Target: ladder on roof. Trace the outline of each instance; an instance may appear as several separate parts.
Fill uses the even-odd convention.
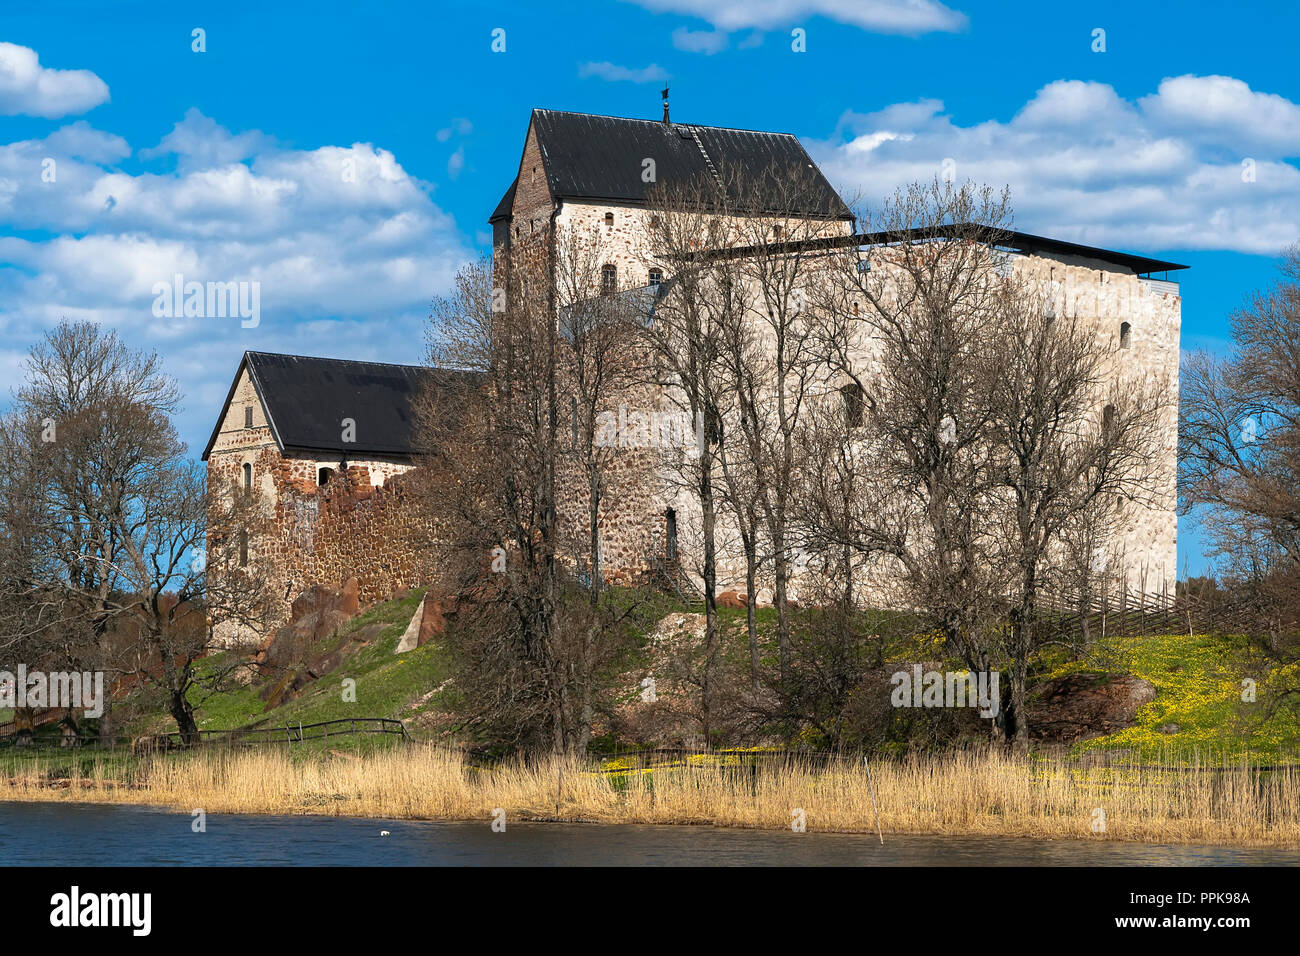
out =
[[[722,179],[715,166],[711,158],[699,137],[695,126],[684,126],[689,132],[692,140],[697,147],[710,173],[719,189],[725,189]]]

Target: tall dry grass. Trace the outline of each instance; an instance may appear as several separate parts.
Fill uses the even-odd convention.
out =
[[[627,773],[601,773],[557,759],[480,768],[468,765],[458,752],[432,746],[411,746],[371,756],[215,749],[115,763],[96,761],[91,772],[57,780],[51,760],[34,757],[0,769],[0,799],[141,803],[220,813],[319,814],[438,820],[489,820],[495,807],[505,809],[508,820],[560,819],[614,823],[693,824],[787,829],[800,809],[811,831],[873,831],[876,825],[867,770],[850,762],[824,769],[794,760],[742,773],[707,759],[688,766]],[[1144,842],[1300,846],[1300,770],[1285,767],[1263,773],[1245,764],[1209,766],[1183,762],[1134,769],[1085,767],[1061,758],[1027,761],[992,750],[872,764],[871,776],[884,834],[913,833],[1128,840]],[[1105,832],[1094,832],[1100,812],[1104,814]]]

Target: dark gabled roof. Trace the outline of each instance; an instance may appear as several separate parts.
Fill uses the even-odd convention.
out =
[[[642,205],[656,183],[700,181],[733,183],[738,176],[760,184],[773,184],[787,178],[791,168],[809,168],[815,179],[799,209],[782,210],[782,201],[773,193],[767,208],[760,211],[851,220],[853,216],[794,135],[537,109],[531,114],[553,199],[601,200]],[[645,159],[655,160],[655,182],[645,181]],[[499,203],[494,218],[502,211]]]
[[[246,366],[266,413],[273,436],[282,451],[335,453],[350,457],[372,454],[408,456],[414,453],[412,398],[421,387],[447,389],[473,387],[478,377],[475,373],[425,367],[249,351],[245,354],[222,410],[223,419],[242,372]],[[355,442],[343,442],[343,419],[355,421]],[[219,419],[202,457],[206,461],[222,427]]]
[[[510,186],[497,205],[489,219],[489,224],[503,218],[509,218],[512,214],[515,193],[518,181],[517,177],[512,182]]]

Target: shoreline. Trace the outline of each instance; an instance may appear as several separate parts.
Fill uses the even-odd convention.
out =
[[[1218,842],[1165,840],[1153,841],[1104,835],[1034,835],[983,830],[921,830],[887,831],[883,833],[885,843],[897,837],[980,838],[1048,843],[1109,844],[1117,847],[1134,846],[1247,850],[1300,850],[1300,843]],[[679,829],[707,828],[733,831],[771,833],[784,832],[790,828],[735,823],[731,824],[707,820],[685,821],[603,820],[591,818],[563,818],[539,816],[510,816],[510,826],[549,825],[596,827],[661,827]],[[308,818],[369,821],[375,823],[490,824],[490,817],[438,817],[375,815],[341,812],[329,813],[306,808],[276,812],[253,810],[212,811],[226,815],[280,819]],[[184,806],[156,802],[71,799],[49,799],[38,796],[16,796],[0,794],[0,803],[42,804],[145,809],[184,815],[189,812]],[[819,829],[810,820],[806,833],[825,836],[846,835],[876,838],[876,831],[853,828]],[[69,789],[49,787],[47,792]]]
[[[421,744],[412,748],[366,756],[215,751],[137,758],[110,766],[91,757],[92,772],[57,776],[36,756],[0,769],[0,801],[152,807],[176,812],[381,819],[445,823],[490,822],[494,811],[504,810],[508,821],[592,826],[643,825],[787,831],[801,821],[809,832],[876,835],[870,782],[860,767],[817,768],[792,764],[740,776],[720,767],[671,768],[631,774],[591,773],[588,768],[558,759],[473,772],[454,751]],[[1058,762],[1031,764],[998,754],[958,754],[876,765],[874,784],[884,836],[980,837],[1260,849],[1300,849],[1300,772],[1287,769],[1262,777],[1248,768],[1160,769],[1081,768]]]

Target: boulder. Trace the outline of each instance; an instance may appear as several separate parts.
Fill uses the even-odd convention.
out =
[[[1031,735],[1038,740],[1067,743],[1090,737],[1113,733],[1132,725],[1139,708],[1155,699],[1155,686],[1149,682],[1131,675],[1073,674],[1046,682],[1032,693],[1028,705]]]
[[[317,585],[304,592],[292,603],[290,621],[273,634],[263,654],[263,663],[273,668],[282,668],[301,663],[312,655],[314,650],[360,613],[357,578],[350,578],[341,589],[336,590]]]

